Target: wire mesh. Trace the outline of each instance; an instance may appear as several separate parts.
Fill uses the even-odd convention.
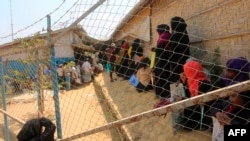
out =
[[[56,140],[103,140],[107,141],[128,140],[155,140],[159,141],[172,140],[183,140],[188,141],[193,140],[206,141],[214,139],[214,123],[216,115],[226,111],[230,119],[222,124],[249,124],[249,73],[250,69],[249,56],[249,10],[250,2],[245,0],[239,1],[212,0],[208,1],[174,0],[158,0],[146,1],[132,0],[128,1],[102,0],[82,1],[76,0],[60,17],[53,17],[54,11],[50,15],[57,20],[52,24],[49,41],[47,33],[38,33],[26,38],[19,39],[12,43],[1,46],[2,69],[1,80],[2,97],[6,96],[6,103],[2,101],[3,105],[7,105],[6,110],[0,110],[3,114],[7,115],[10,140],[16,140],[16,136],[25,122],[32,118],[37,118],[37,110],[62,129],[54,131]],[[52,58],[55,57],[57,80],[54,80]],[[55,93],[58,89],[59,99],[55,100]],[[234,107],[233,111],[229,111],[228,104]],[[55,49],[55,56],[52,56],[52,45]],[[55,103],[60,105],[59,112],[55,107]],[[241,103],[234,103],[236,99],[242,99]],[[6,134],[1,134],[0,138],[6,138]],[[234,78],[229,78],[230,74],[235,74]],[[222,110],[219,104],[225,104]],[[57,116],[58,111],[60,115],[60,121]],[[59,131],[62,131],[62,137],[60,137]],[[5,123],[4,117],[0,122]],[[58,84],[55,89],[54,83]],[[23,30],[19,30],[16,34]]]

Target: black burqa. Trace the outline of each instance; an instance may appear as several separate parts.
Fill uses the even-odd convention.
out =
[[[186,29],[187,25],[182,17],[173,17],[171,20],[171,25],[172,33],[170,39],[170,49],[172,53],[171,54],[170,59],[172,71],[173,72],[171,81],[174,83],[178,80],[179,80],[179,74],[183,72],[183,66],[188,58],[190,57],[189,37]]]
[[[155,92],[156,96],[165,97],[165,98],[170,97],[170,86],[169,82],[170,72],[169,53],[169,39],[170,35],[169,30],[169,26],[165,24],[161,24],[157,26],[157,31],[159,35],[157,42],[157,47],[155,48],[156,56],[156,61],[154,69],[155,79],[156,77],[155,88]]]
[[[136,54],[137,56],[142,57],[143,55],[143,49],[140,45],[140,41],[141,43],[140,38],[139,40],[138,38],[134,40],[132,46],[131,56],[131,60],[129,62],[128,71],[127,69],[126,76],[127,78],[131,78],[129,77],[136,73],[137,68],[138,64],[136,64],[134,58]]]

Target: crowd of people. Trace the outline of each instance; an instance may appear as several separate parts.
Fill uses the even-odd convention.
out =
[[[158,34],[158,38],[156,42],[156,46],[151,49],[155,56],[150,58],[144,56],[140,39],[135,39],[131,45],[129,45],[123,40],[121,46],[117,46],[118,50],[113,45],[107,50],[108,56],[107,63],[111,64],[110,75],[110,81],[115,82],[111,72],[116,72],[118,77],[122,77],[127,80],[132,79],[131,82],[137,91],[140,93],[144,91],[154,90],[156,98],[159,98],[159,101],[165,100],[171,98],[171,102],[179,101],[193,97],[221,88],[240,82],[249,80],[250,64],[246,58],[242,57],[238,57],[229,59],[226,64],[226,73],[222,76],[218,76],[218,80],[211,82],[208,70],[204,68],[201,62],[193,58],[190,54],[189,36],[186,29],[187,25],[182,17],[173,17],[170,22],[170,27],[166,24],[159,24],[156,29]],[[204,103],[199,103],[184,109],[182,119],[178,124],[182,126],[181,130],[208,130],[213,131],[215,118],[217,119],[221,125],[230,124],[249,124],[250,116],[249,104],[250,90],[237,94]],[[184,85],[185,96],[180,97],[180,96],[171,97],[170,84],[181,83]],[[149,65],[153,63],[153,68]],[[116,62],[117,57],[119,61]]]
[[[81,86],[83,84],[88,84],[94,80],[94,77],[103,72],[104,68],[101,62],[98,61],[95,53],[94,52],[92,56],[88,56],[86,55],[82,61],[76,60],[78,61],[70,61],[66,63],[57,65],[57,71],[58,81],[60,88],[69,90],[70,89],[73,87]]]
[[[133,85],[138,93],[145,91],[153,90],[155,96],[159,101],[171,99],[170,103],[197,96],[217,89],[226,87],[244,81],[250,80],[249,74],[250,72],[250,62],[244,57],[231,58],[226,63],[225,75],[219,76],[215,82],[211,82],[210,78],[201,62],[191,57],[190,52],[189,38],[187,30],[187,25],[184,19],[180,17],[173,17],[170,22],[170,26],[166,24],[160,24],[155,28],[158,34],[158,38],[156,42],[156,46],[151,49],[153,56],[151,58],[144,55],[144,51],[139,38],[134,39],[131,45],[124,40],[116,42],[112,42],[105,50],[94,52],[92,56],[84,58],[83,62],[70,62],[67,64],[58,64],[58,73],[59,83],[66,79],[67,76],[70,76],[70,83],[76,85],[79,83],[88,83],[94,80],[94,76],[106,70],[109,74],[110,83],[114,83],[118,79],[113,75],[129,81],[133,75],[137,82]],[[236,93],[223,98],[219,98],[205,103],[197,103],[192,106],[184,108],[181,119],[177,124],[181,126],[178,130],[207,130],[214,131],[216,120],[220,126],[229,125],[249,124],[250,118],[250,91],[245,91],[240,93]],[[176,95],[171,97],[171,84],[179,84],[183,84],[185,96]],[[213,140],[219,139],[218,134],[213,133]]]

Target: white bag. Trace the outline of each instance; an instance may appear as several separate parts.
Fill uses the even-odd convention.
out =
[[[170,84],[170,89],[171,97],[178,96],[185,97],[185,93],[183,84],[181,83],[173,83],[175,84]]]
[[[212,117],[213,121],[213,128],[212,137],[212,141],[224,141],[224,128],[218,121],[215,117]]]
[[[81,84],[82,83],[80,78],[78,78],[74,81],[76,81],[76,83]]]
[[[179,110],[174,112],[172,112],[172,125],[174,132],[174,134],[182,129],[181,123],[182,123],[184,115],[184,109]],[[170,89],[171,97],[179,96],[181,97],[185,97],[185,93],[183,84],[181,83],[173,83],[175,84],[170,84]]]

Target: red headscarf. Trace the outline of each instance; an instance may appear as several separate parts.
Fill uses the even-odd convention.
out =
[[[184,64],[184,74],[186,75],[187,79],[188,86],[190,93],[191,97],[197,96],[199,93],[199,82],[203,80],[205,80],[209,81],[205,73],[204,72],[202,65],[199,62],[192,60]]]

